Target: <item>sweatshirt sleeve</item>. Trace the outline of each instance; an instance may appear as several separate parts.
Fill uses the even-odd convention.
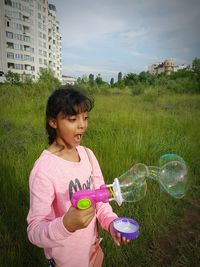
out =
[[[50,179],[44,174],[40,172],[36,173],[32,172],[29,179],[30,199],[30,207],[29,212],[27,218],[28,227],[27,228],[28,237],[31,243],[35,244],[39,247],[47,248],[51,248],[59,246],[62,246],[62,241],[73,233],[68,232],[63,223],[63,217],[56,218],[54,211],[52,207],[54,199],[54,188],[52,183]]]
[[[97,213],[97,217],[100,224],[101,224],[102,228],[108,231],[109,231],[109,226],[110,224],[114,219],[118,218],[117,214],[114,213],[110,204],[108,203],[107,203],[100,202],[96,204]],[[91,156],[93,172],[93,177],[96,190],[98,188],[103,184],[105,184],[101,170],[98,162],[95,156],[91,150],[89,150],[89,152]]]

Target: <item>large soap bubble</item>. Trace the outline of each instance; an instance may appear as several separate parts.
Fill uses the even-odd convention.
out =
[[[175,154],[166,154],[160,157],[159,163],[159,167],[153,166],[147,166],[141,163],[135,164],[131,169],[127,171],[119,177],[115,179],[112,185],[114,193],[114,198],[120,206],[123,201],[130,202],[134,202],[138,201],[143,198],[146,194],[147,188],[147,180],[152,179],[157,182],[161,189],[169,194],[175,198],[181,198],[185,195],[187,184],[187,168],[185,163],[183,159],[179,156]]]

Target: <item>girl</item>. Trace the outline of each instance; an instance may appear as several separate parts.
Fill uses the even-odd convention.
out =
[[[93,103],[91,99],[78,90],[78,89],[69,88],[55,90],[49,98],[47,103],[46,114],[46,129],[49,141],[49,146],[42,153],[35,163],[29,177],[30,197],[30,207],[27,219],[28,225],[27,231],[30,242],[44,249],[45,255],[49,262],[49,266],[64,267],[87,267],[89,264],[89,254],[91,246],[95,243],[96,235],[96,217],[102,227],[110,233],[115,243],[119,246],[121,242],[127,243],[129,241],[122,239],[119,234],[116,235],[113,229],[112,221],[118,217],[112,210],[111,206],[107,203],[100,203],[85,210],[80,210],[71,206],[70,200],[74,192],[83,189],[99,188],[104,182],[98,162],[96,158],[91,150],[80,145],[80,144],[88,125],[88,112],[93,108]]]

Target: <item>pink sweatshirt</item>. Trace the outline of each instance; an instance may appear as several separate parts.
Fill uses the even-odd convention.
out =
[[[27,218],[28,226],[27,231],[30,242],[44,249],[46,258],[54,258],[57,267],[87,267],[89,260],[89,252],[91,245],[95,242],[96,230],[96,218],[94,218],[87,228],[76,231],[72,233],[67,230],[63,224],[63,217],[71,205],[70,198],[73,193],[82,189],[86,189],[99,188],[104,182],[98,162],[92,151],[88,149],[91,156],[93,168],[93,176],[92,173],[92,167],[84,146],[78,146],[77,149],[80,158],[80,162],[70,162],[59,157],[46,150],[43,151],[39,158],[35,163],[29,177],[30,197],[30,208]],[[118,216],[113,212],[109,203],[98,203],[96,206],[96,215],[101,226],[108,231],[109,224]]]

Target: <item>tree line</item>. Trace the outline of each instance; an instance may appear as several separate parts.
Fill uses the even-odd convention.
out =
[[[131,90],[133,94],[140,94],[144,92],[146,88],[153,88],[165,90],[169,90],[178,93],[200,93],[200,58],[195,58],[192,63],[192,66],[171,73],[170,75],[165,73],[153,74],[148,71],[143,71],[138,74],[131,72],[123,76],[122,72],[118,72],[118,78],[115,83],[114,78],[111,78],[110,83],[103,81],[100,73],[96,77],[92,73],[87,76],[85,75],[81,78],[80,76],[77,80],[77,83],[81,86],[85,88],[91,89],[98,90],[117,88],[123,90],[127,88]]]
[[[184,69],[179,70],[168,75],[164,73],[156,74],[152,74],[148,71],[143,71],[138,74],[130,72],[130,73],[123,75],[121,71],[118,74],[118,78],[116,83],[112,77],[109,83],[102,79],[101,74],[95,75],[91,73],[78,78],[76,82],[81,88],[86,89],[92,92],[97,92],[102,93],[112,91],[117,89],[118,91],[129,90],[135,95],[144,93],[148,88],[164,91],[162,90],[167,90],[178,93],[200,93],[200,58],[195,58],[192,63],[192,66]],[[40,71],[38,81],[33,81],[31,78],[26,76],[22,79],[19,74],[8,71],[5,76],[6,80],[6,83],[17,85],[24,84],[31,86],[41,87],[51,89],[51,88],[60,87],[61,85],[60,81],[55,77],[51,69],[47,68]]]

